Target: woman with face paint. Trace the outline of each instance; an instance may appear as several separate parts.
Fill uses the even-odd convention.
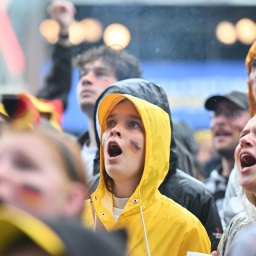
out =
[[[0,203],[13,205],[34,215],[41,218],[80,218],[83,209],[85,196],[87,191],[84,166],[80,155],[80,147],[66,135],[46,127],[21,128],[17,123],[6,125],[0,133]]]
[[[126,227],[128,234],[128,255],[162,255],[185,256],[188,251],[196,251],[204,253],[210,253],[210,243],[207,233],[199,220],[184,208],[161,194],[158,189],[168,171],[169,166],[170,138],[171,134],[169,117],[167,113],[155,105],[133,96],[122,94],[109,94],[101,101],[98,112],[98,117],[101,130],[100,165],[100,180],[99,185],[95,192],[91,195],[91,199],[86,201],[84,216],[85,223],[96,231],[104,229],[108,231]]]

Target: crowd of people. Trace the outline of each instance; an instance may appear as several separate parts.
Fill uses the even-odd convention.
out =
[[[210,122],[213,149],[216,154],[207,164],[212,167],[209,171],[197,158],[198,148],[191,129],[186,123],[173,121],[167,95],[161,86],[143,78],[139,59],[124,50],[115,50],[104,45],[84,51],[72,58],[68,29],[75,18],[75,6],[67,0],[52,1],[47,11],[60,25],[59,37],[52,54],[52,67],[37,95],[25,92],[14,95],[3,95],[0,107],[0,228],[1,232],[0,255],[163,255],[186,256],[189,251],[218,256],[242,255],[247,247],[248,255],[256,255],[254,224],[256,217],[256,117],[256,42],[251,46],[245,61],[248,72],[248,94],[241,91],[231,91],[222,95],[213,95],[205,100],[204,107],[211,113]],[[77,85],[77,102],[88,119],[88,130],[78,136],[66,132],[61,128],[62,116],[68,105],[68,95],[70,91],[73,66],[79,70],[79,81]]]

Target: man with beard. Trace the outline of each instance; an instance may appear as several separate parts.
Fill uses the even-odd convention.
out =
[[[235,163],[234,154],[235,149],[239,141],[240,133],[250,118],[248,97],[245,93],[237,91],[232,91],[222,95],[215,95],[208,98],[205,102],[205,108],[213,112],[210,127],[212,132],[213,142],[213,147],[220,156],[221,160],[221,164],[212,171],[209,178],[204,182],[209,191],[213,194],[221,219],[223,219],[223,202],[229,177]]]

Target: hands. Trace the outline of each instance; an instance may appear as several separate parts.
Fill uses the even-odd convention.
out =
[[[210,255],[214,256],[218,256],[219,255],[218,251],[213,251]]]
[[[68,34],[68,31],[69,27],[74,20],[74,16],[76,11],[75,8],[75,7],[72,2],[65,0],[55,0],[50,4],[48,8],[48,12],[51,18],[56,20],[59,24],[60,26],[60,30],[59,34],[66,35],[64,34]]]

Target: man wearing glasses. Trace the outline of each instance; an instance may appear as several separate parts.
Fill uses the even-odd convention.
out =
[[[212,170],[208,179],[206,179],[205,184],[209,191],[213,194],[221,218],[222,220],[223,215],[222,211],[223,207],[223,202],[228,181],[230,173],[234,167],[235,160],[234,159],[234,152],[239,140],[240,133],[250,118],[248,97],[245,93],[237,91],[232,91],[222,95],[217,95],[209,97],[205,102],[205,108],[210,111],[212,111],[210,126],[212,133],[213,145],[214,149],[221,159],[221,164]]]

